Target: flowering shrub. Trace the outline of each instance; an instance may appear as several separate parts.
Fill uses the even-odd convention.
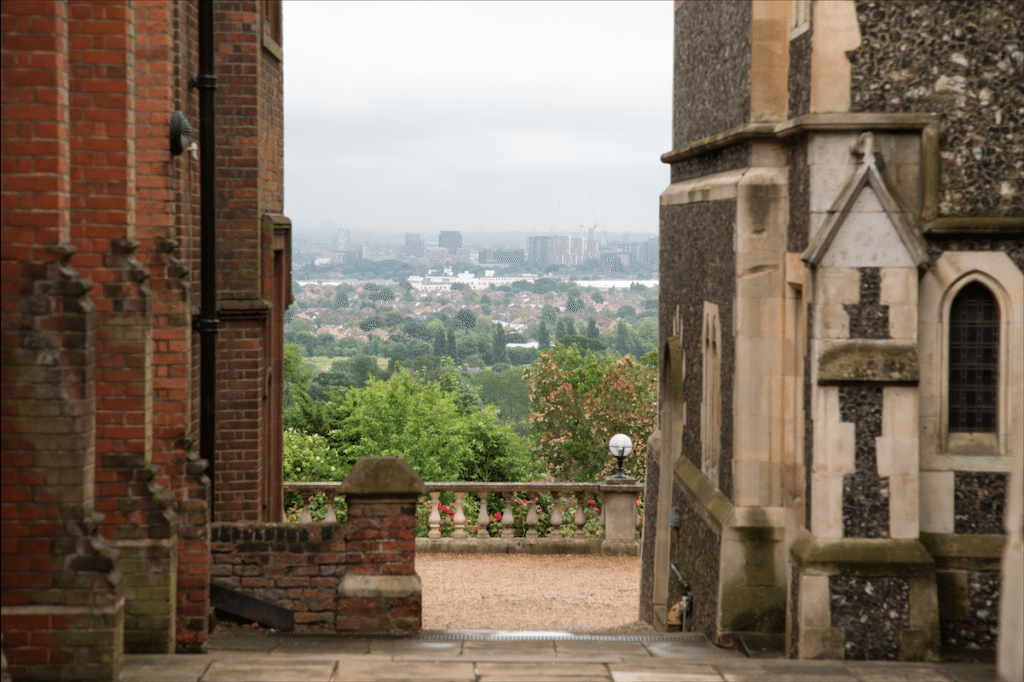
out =
[[[283,468],[284,480],[290,482],[342,481],[351,469],[352,464],[344,459],[328,442],[324,437],[317,434],[307,434],[295,429],[286,429],[284,433]],[[299,522],[303,504],[302,493],[292,492],[286,495],[285,501],[286,521],[295,523]],[[316,493],[309,498],[313,521],[323,521],[327,511],[327,497],[322,493]],[[347,519],[347,510],[343,498],[339,496],[336,500],[336,513],[339,521]]]
[[[303,506],[302,493],[295,492],[289,494],[286,502],[285,517],[286,522],[293,523],[300,523]],[[318,492],[311,495],[307,498],[310,503],[310,513],[313,522],[321,522],[325,520],[328,508],[327,496],[323,493]],[[337,522],[347,521],[347,505],[344,496],[340,495],[334,498]]]
[[[655,368],[640,365],[631,357],[583,355],[573,346],[556,345],[554,349],[541,353],[532,366],[524,370],[533,412],[528,419],[537,438],[533,450],[538,459],[547,463],[548,471],[554,480],[597,481],[614,472],[618,464],[609,455],[607,443],[614,433],[623,433],[632,435],[633,449],[624,462],[624,471],[638,480],[643,480],[646,454],[646,438],[656,427],[657,377]]]
[[[455,513],[454,502],[444,502],[445,497],[451,498],[455,497],[450,493],[442,493],[442,500],[438,505],[438,509],[441,520],[440,529],[442,537],[452,537],[454,532],[454,519]],[[463,512],[466,518],[465,525],[465,531],[468,537],[475,537],[479,527],[477,523],[479,508],[479,501],[475,495],[467,494],[463,503]],[[430,502],[429,496],[422,496],[417,503],[416,512],[416,537],[428,537],[429,530]]]

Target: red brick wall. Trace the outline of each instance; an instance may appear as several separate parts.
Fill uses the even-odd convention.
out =
[[[333,630],[337,611],[337,582],[346,570],[345,524],[218,524],[211,526],[212,550],[211,579],[216,583],[274,603],[294,611],[297,630]]]
[[[3,593],[5,634],[24,633],[17,665],[59,666],[66,655],[47,649],[45,627],[59,627],[43,605],[75,599],[74,589],[100,590],[86,600],[103,605],[112,620],[89,650],[117,663],[111,632],[126,627],[125,639],[135,651],[205,649],[208,621],[210,472],[198,452],[200,353],[191,324],[199,305],[199,163],[188,155],[170,156],[168,130],[171,114],[180,110],[198,130],[198,94],[186,84],[197,73],[197,3],[172,0],[72,0],[65,2],[7,0],[3,5],[2,196],[0,300],[3,365]],[[261,49],[260,7],[257,3],[216,0],[220,179],[218,187],[222,326],[217,380],[222,386],[219,409],[228,426],[217,442],[224,456],[217,483],[225,519],[263,520],[269,516],[267,499],[275,499],[263,481],[280,466],[280,442],[268,429],[281,421],[268,399],[281,380],[266,369],[279,355],[280,330],[269,327],[270,299],[282,283],[273,280],[273,228],[263,225],[261,202],[281,212],[281,153],[258,154],[256,140],[281,145],[280,63]],[[125,578],[120,588],[104,582],[114,560]],[[55,666],[42,676],[73,674]],[[127,606],[114,607],[124,590]]]
[[[245,310],[233,311],[222,308],[220,313],[221,325],[218,341],[218,377],[222,389],[218,396],[217,420],[218,424],[217,439],[218,445],[214,494],[216,521],[260,521],[266,512],[262,507],[263,491],[261,474],[267,426],[264,419],[263,407],[266,396],[265,377],[267,365],[265,343],[266,314],[254,315]]]
[[[406,502],[362,500],[349,494],[348,522],[327,524],[251,523],[216,523],[211,526],[212,548],[211,580],[218,584],[293,610],[297,631],[326,630],[369,633],[419,632],[422,624],[420,595],[398,598],[381,595],[352,597],[339,596],[339,587],[346,575],[373,576],[413,576],[415,572],[415,497]]]
[[[114,677],[122,661],[123,589],[113,582],[113,563],[95,529],[99,517],[93,515],[94,481],[96,310],[86,295],[92,285],[67,265],[71,254],[71,160],[68,57],[69,39],[67,5],[59,2],[6,2],[0,5],[2,102],[0,106],[0,233],[4,245],[0,257],[0,350],[2,361],[3,412],[0,421],[0,547],[3,575],[2,624],[5,651],[13,677],[51,678]]]
[[[348,504],[347,543],[347,573],[354,575],[377,576],[411,576],[415,574],[415,497],[405,501],[389,501],[359,500],[350,495]],[[339,598],[338,603],[338,616],[335,626],[338,631],[379,632],[418,632],[422,626],[422,601],[420,595],[382,600],[377,598],[355,597]]]

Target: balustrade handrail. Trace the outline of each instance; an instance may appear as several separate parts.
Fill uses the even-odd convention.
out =
[[[432,481],[424,483],[430,498],[430,510],[428,540],[441,538],[440,493],[455,493],[455,512],[452,520],[455,525],[452,536],[455,540],[468,538],[463,503],[467,493],[476,493],[480,500],[480,507],[476,522],[476,538],[482,540],[492,537],[487,527],[490,521],[486,498],[499,493],[505,500],[505,509],[501,514],[501,538],[511,537],[513,520],[512,499],[516,493],[525,493],[527,499],[525,536],[527,540],[539,538],[538,529],[537,499],[541,493],[549,493],[555,500],[549,521],[552,536],[560,539],[562,520],[561,498],[567,494],[575,498],[575,513],[568,522],[576,526],[570,539],[586,540],[586,498],[594,493],[626,495],[643,493],[643,484],[632,479],[609,479],[602,482],[532,481],[475,482],[471,481]],[[341,493],[341,481],[304,481],[284,483],[285,493],[323,493],[327,496],[328,509],[324,522],[336,524],[335,500]],[[303,496],[300,523],[312,523],[312,516],[309,510],[309,498]],[[600,523],[602,535],[606,526],[604,505],[602,505]]]
[[[491,538],[488,528],[490,520],[486,499],[492,494],[501,494],[505,502],[504,510],[501,514],[501,537],[511,536],[513,521],[512,498],[518,492],[526,493],[528,501],[525,538],[530,539],[538,538],[537,498],[540,493],[550,493],[555,499],[549,522],[553,536],[561,538],[562,512],[560,501],[568,493],[576,499],[575,515],[568,521],[576,526],[572,539],[586,539],[585,497],[592,493],[640,494],[645,486],[631,479],[610,479],[603,482],[470,482],[466,481],[428,482],[424,484],[431,500],[428,539],[441,538],[440,493],[451,492],[455,494],[453,539],[467,538],[465,513],[463,507],[464,497],[467,492],[476,493],[480,499],[480,509],[477,520],[477,539]],[[318,482],[286,482],[283,486],[285,492],[326,493],[328,505],[325,523],[335,523],[337,519],[334,500],[340,494],[341,482],[322,481]],[[309,497],[304,496],[300,522],[312,523],[309,507]],[[602,504],[600,523],[602,530],[606,527],[605,509]]]

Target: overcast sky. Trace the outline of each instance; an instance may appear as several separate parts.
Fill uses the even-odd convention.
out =
[[[668,167],[658,159],[671,146],[672,2],[300,2],[284,2],[285,106],[285,210],[301,232],[326,220],[353,230],[354,241],[372,240],[382,233],[420,232],[429,243],[441,229],[462,230],[466,239],[479,232],[579,233],[581,224],[618,239],[624,232],[656,234],[658,227],[658,196],[668,183]]]

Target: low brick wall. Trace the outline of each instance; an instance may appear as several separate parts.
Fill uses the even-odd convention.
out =
[[[416,633],[422,627],[420,578],[415,574],[415,508],[417,497],[424,492],[423,483],[404,459],[367,457],[358,461],[341,488],[347,499],[349,522],[306,524],[272,523],[211,523],[211,582],[291,610],[298,631],[332,630],[365,633]]]
[[[334,629],[337,610],[337,585],[345,573],[348,560],[345,537],[347,524],[229,523],[211,524],[211,581],[215,583],[276,604],[294,611],[297,630]]]

